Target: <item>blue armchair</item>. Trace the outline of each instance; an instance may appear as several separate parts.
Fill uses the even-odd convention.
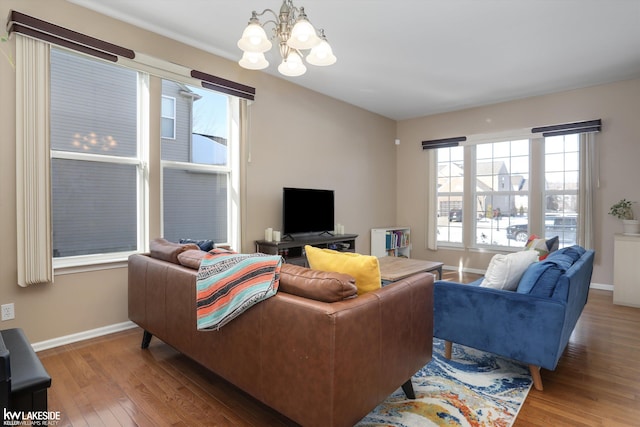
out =
[[[594,251],[572,246],[552,253],[547,259],[530,265],[522,276],[516,291],[480,287],[481,279],[469,284],[465,284],[436,280],[434,288],[434,336],[445,340],[445,357],[451,358],[452,342],[500,355],[529,365],[535,389],[543,390],[540,367],[554,371],[586,302],[593,268]]]

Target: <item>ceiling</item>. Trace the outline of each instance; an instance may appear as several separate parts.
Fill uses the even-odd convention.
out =
[[[304,7],[309,19],[316,28],[323,28],[338,60],[332,67],[309,66],[306,74],[299,77],[283,77],[277,71],[278,60],[275,46],[266,56],[271,65],[263,71],[316,91],[395,120],[406,119],[632,78],[640,77],[640,0],[294,0],[294,5]],[[67,0],[107,15],[235,61],[242,56],[236,44],[253,10],[279,9],[282,0]]]

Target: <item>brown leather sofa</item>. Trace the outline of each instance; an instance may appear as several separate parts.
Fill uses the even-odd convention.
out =
[[[280,289],[276,295],[259,303],[217,331],[196,331],[195,283],[197,270],[175,263],[175,259],[164,260],[137,253],[129,258],[128,284],[129,318],[144,329],[143,348],[147,346],[152,335],[156,337],[292,420],[304,426],[352,426],[406,382],[431,359],[433,324],[433,275],[428,273],[419,274],[363,295],[331,303],[319,301],[284,292]]]

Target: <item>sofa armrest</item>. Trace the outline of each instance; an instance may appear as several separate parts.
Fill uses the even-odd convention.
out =
[[[10,358],[10,354],[5,344],[1,333],[0,336],[0,404],[2,404],[3,408],[7,408],[11,389],[11,381]]]
[[[434,286],[434,336],[446,340],[501,355],[528,364],[554,369],[562,351],[560,347],[561,335],[565,318],[566,302],[508,291],[443,281],[437,281]]]

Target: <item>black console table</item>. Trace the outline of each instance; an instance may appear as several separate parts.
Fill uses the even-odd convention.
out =
[[[321,248],[326,248],[344,252],[355,252],[355,243],[358,235],[354,234],[330,235],[306,234],[304,235],[296,235],[291,239],[283,240],[278,242],[261,240],[256,241],[256,251],[262,253],[282,256],[286,262],[307,267],[308,266],[303,246],[308,245]]]

